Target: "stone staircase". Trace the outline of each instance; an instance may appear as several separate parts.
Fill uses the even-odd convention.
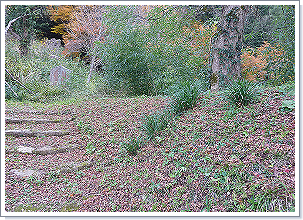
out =
[[[43,111],[29,110],[31,111],[5,110],[5,151],[6,155],[10,154],[21,155],[33,155],[33,157],[20,157],[19,162],[21,164],[32,164],[30,160],[39,159],[36,157],[47,156],[57,156],[64,158],[64,154],[73,151],[85,151],[83,144],[77,143],[78,139],[73,137],[77,135],[78,131],[74,122],[76,118],[72,112],[64,111],[65,112],[53,111]],[[27,167],[18,168],[18,163],[14,164],[15,169],[6,170],[6,173],[20,177],[26,177],[43,175],[53,171],[57,171],[61,173],[71,172],[83,169],[92,166],[95,162],[92,160],[86,160],[84,159],[79,161],[67,161],[62,163],[54,164],[51,169],[47,167],[43,170],[29,166]]]

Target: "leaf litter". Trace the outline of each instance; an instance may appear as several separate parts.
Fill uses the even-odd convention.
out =
[[[175,119],[175,125],[159,133],[155,139],[144,143],[136,156],[129,155],[121,147],[121,143],[129,137],[136,137],[142,133],[140,125],[143,114],[148,114],[165,109],[168,101],[164,97],[135,98],[117,98],[95,99],[67,105],[54,106],[51,110],[72,111],[77,120],[68,123],[47,125],[47,129],[72,129],[72,135],[56,137],[19,138],[5,137],[6,146],[25,146],[37,148],[52,145],[64,146],[68,143],[78,144],[84,147],[66,153],[49,155],[13,154],[5,154],[5,185],[6,197],[5,210],[11,212],[18,210],[29,211],[60,212],[64,211],[91,212],[139,212],[143,211],[166,212],[178,212],[182,211],[195,212],[208,211],[213,212],[262,211],[289,211],[294,207],[295,181],[295,122],[294,111],[281,111],[282,99],[270,99],[272,91],[265,91],[261,102],[252,104],[246,108],[235,109],[225,103],[221,98],[214,95],[201,100],[195,108]],[[87,161],[92,159],[96,162],[92,167],[70,173],[59,174],[56,169],[62,163]],[[44,170],[47,174],[32,178],[19,178],[9,172],[11,169],[22,169]],[[30,115],[21,113],[13,116],[26,118]],[[90,141],[94,148],[88,152],[87,147]],[[27,125],[14,125],[14,128],[23,128]],[[30,125],[37,128],[42,129],[41,125]],[[67,115],[57,116],[57,118],[70,117]],[[9,104],[6,108],[13,108],[13,104]],[[26,108],[32,109],[28,103]],[[6,129],[11,125],[6,124]]]

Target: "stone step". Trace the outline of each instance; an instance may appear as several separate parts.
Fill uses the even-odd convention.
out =
[[[42,115],[40,114],[49,115],[74,115],[75,113],[70,110],[60,111],[62,112],[58,111],[46,111],[30,110],[19,110],[9,109],[5,109],[5,113],[23,114],[31,114]]]
[[[27,119],[11,118],[5,118],[5,122],[10,124],[21,123],[35,123],[39,124],[46,123],[64,123],[72,121],[76,118],[75,117],[71,117],[73,118],[63,120],[59,119],[54,120],[44,119]]]
[[[96,163],[95,162],[93,159],[89,161],[79,162],[71,162],[63,164],[57,167],[57,171],[58,169],[60,173],[67,173],[76,172],[76,171],[91,167],[92,166]]]
[[[36,149],[32,147],[28,147],[20,145],[21,146],[11,147],[6,147],[5,151],[7,152],[5,153],[18,153],[29,154],[44,155],[62,153],[69,151],[84,148],[84,146],[78,145],[59,146],[45,146],[41,148]]]
[[[10,171],[10,173],[15,175],[19,177],[28,177],[33,176],[35,177],[45,174],[46,172],[40,170],[24,169],[14,169]]]
[[[32,137],[49,136],[60,136],[69,135],[70,133],[70,131],[51,131],[53,130],[48,131],[44,131],[26,130],[6,130],[5,132],[5,136],[6,135],[17,137]]]
[[[89,161],[79,162],[70,162],[62,164],[58,166],[55,169],[46,171],[41,170],[27,169],[14,169],[10,170],[10,174],[12,174],[18,177],[37,177],[39,176],[48,174],[52,172],[53,173],[54,172],[60,174],[67,173],[76,172],[83,169],[88,168],[94,165],[95,163],[94,159]]]

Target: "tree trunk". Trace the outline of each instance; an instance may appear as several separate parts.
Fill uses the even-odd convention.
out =
[[[27,57],[28,53],[28,46],[26,41],[21,41],[19,46],[19,50],[20,56],[21,58],[26,57]]]
[[[90,70],[87,80],[87,84],[90,83],[90,82],[94,68],[96,55],[93,55],[90,66]]]
[[[215,91],[219,89],[219,83],[223,83],[225,85],[241,77],[241,61],[240,57],[241,53],[243,39],[244,25],[245,20],[248,12],[249,6],[231,5],[224,5],[222,9],[222,14],[220,20],[218,24],[217,32],[213,39],[213,48],[210,61],[212,73],[211,74],[211,89]]]
[[[27,57],[28,53],[29,44],[28,35],[28,28],[29,30],[27,23],[28,15],[27,15],[23,17],[23,24],[22,22],[23,30],[23,35],[21,37],[19,48],[20,57],[22,58],[23,57]]]
[[[97,47],[93,46],[93,55],[91,63],[90,70],[87,80],[87,84],[89,84],[91,79],[94,68],[96,56],[95,53],[96,55],[96,48]],[[104,36],[103,30],[102,27],[99,27],[99,33],[97,38],[96,41],[99,41],[100,40],[102,36]]]

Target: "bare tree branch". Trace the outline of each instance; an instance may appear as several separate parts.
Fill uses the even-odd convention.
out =
[[[15,81],[19,83],[22,87],[32,94],[34,94],[34,92],[33,92],[26,87],[20,82],[12,76],[12,73],[11,75],[7,69],[5,69],[6,73]]]
[[[18,99],[19,96],[17,94],[5,80],[5,82],[6,84],[13,93]]]
[[[27,13],[27,14],[22,15],[14,19],[9,22],[5,29],[5,33],[6,35],[8,31],[12,24],[19,19],[29,15],[31,15]],[[41,9],[37,9],[33,11],[31,12],[33,13],[40,10]]]
[[[7,34],[7,32],[12,24],[14,22],[18,20],[18,19],[28,15],[29,14],[25,14],[25,15],[20,16],[10,21],[5,29],[5,34]]]

